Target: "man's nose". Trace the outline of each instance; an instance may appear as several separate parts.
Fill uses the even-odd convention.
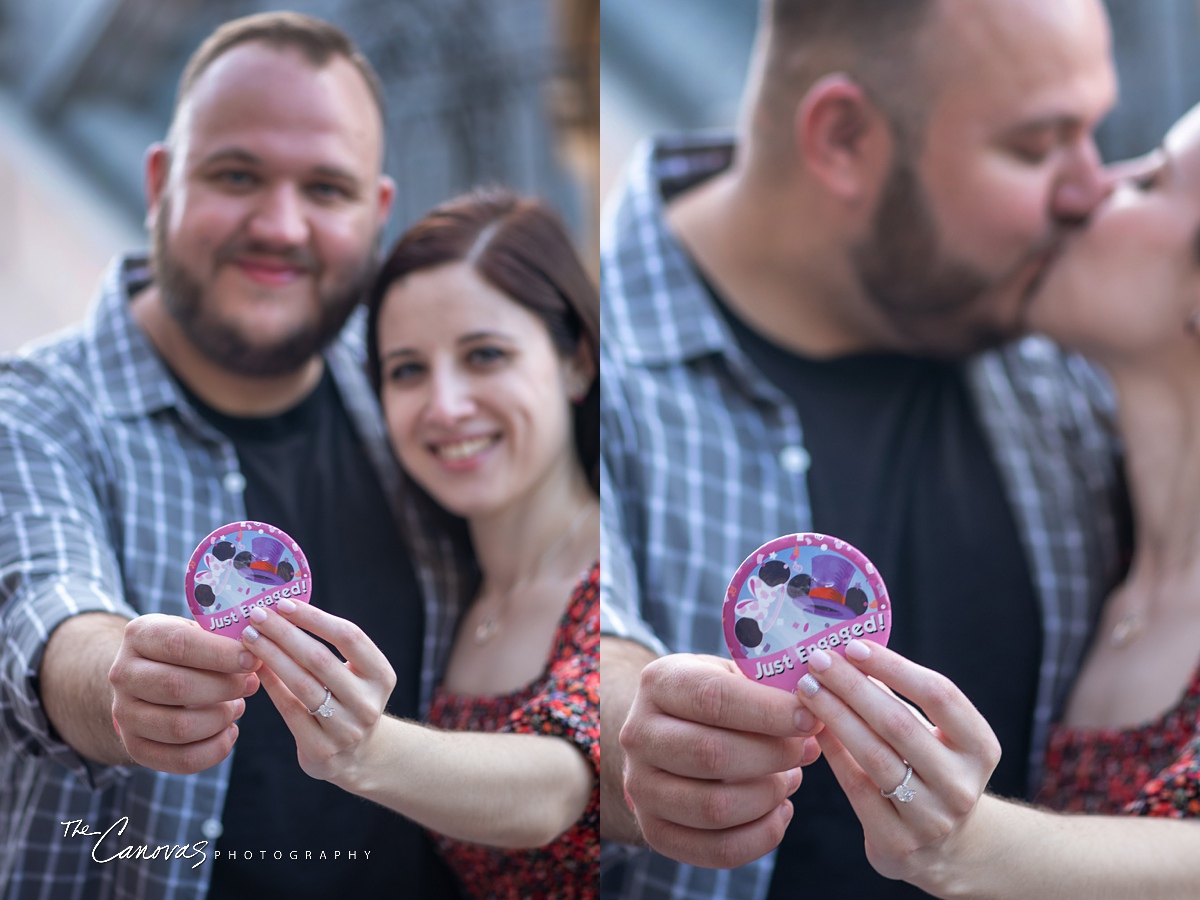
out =
[[[302,200],[293,186],[281,184],[263,192],[251,218],[248,231],[253,239],[272,246],[287,247],[299,246],[308,243],[309,229]]]
[[[1073,148],[1052,197],[1052,215],[1060,224],[1075,225],[1083,223],[1093,211],[1112,191],[1114,183],[1102,164],[1099,152],[1093,139],[1089,137]]]

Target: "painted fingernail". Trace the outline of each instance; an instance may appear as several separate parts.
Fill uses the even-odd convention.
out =
[[[256,606],[251,608],[248,614],[251,620],[260,623],[260,624],[266,620],[267,614],[265,610]]]
[[[244,630],[243,635],[251,642],[258,640],[259,636],[259,632],[251,625],[247,625]]]
[[[808,653],[810,668],[818,672],[825,672],[832,664],[832,659],[827,652],[819,648],[811,648]]]
[[[846,655],[852,659],[862,661],[868,658],[871,654],[871,650],[867,642],[854,638],[846,646]]]
[[[816,717],[807,709],[802,708],[796,711],[794,718],[795,726],[798,731],[807,733],[812,731],[815,727],[817,723]]]
[[[283,598],[276,602],[277,609],[281,612],[286,613],[294,612],[297,606],[295,602],[288,598]]]
[[[807,696],[812,697],[820,690],[820,686],[816,679],[810,673],[806,673],[798,682],[798,686]]]

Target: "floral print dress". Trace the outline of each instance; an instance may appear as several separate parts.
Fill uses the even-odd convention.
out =
[[[1198,668],[1178,705],[1160,717],[1140,727],[1125,729],[1090,729],[1058,727],[1052,732],[1046,760],[1046,776],[1035,800],[1040,804],[1066,812],[1144,815],[1178,818],[1200,817],[1200,672]]]
[[[470,895],[477,898],[587,900],[598,897],[600,720],[599,715],[599,563],[581,579],[561,620],[546,668],[536,681],[512,694],[497,696],[458,695],[436,690],[429,715],[430,723],[442,729],[555,735],[574,743],[593,765],[597,781],[585,812],[575,824],[547,846],[525,850],[500,849],[458,841],[434,834],[440,850]]]

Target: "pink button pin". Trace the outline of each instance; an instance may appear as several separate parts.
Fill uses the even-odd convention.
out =
[[[808,671],[808,654],[813,647],[844,654],[845,644],[856,638],[886,645],[890,635],[891,609],[886,587],[874,565],[857,549],[838,538],[816,533],[784,535],[761,546],[742,563],[730,581],[723,607],[723,630],[731,655],[744,674],[753,680],[793,692],[800,678]]]
[[[185,575],[185,591],[190,610],[198,623],[208,631],[238,640],[249,621],[249,613],[252,608],[270,606],[285,598],[308,603],[311,597],[311,572],[305,555],[297,543],[283,531],[268,524],[254,521],[244,521],[223,525],[202,540],[190,558]]]

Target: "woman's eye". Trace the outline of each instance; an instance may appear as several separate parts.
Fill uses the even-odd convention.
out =
[[[471,350],[467,355],[467,359],[471,364],[479,366],[489,366],[497,364],[507,358],[508,354],[502,349],[495,347],[479,347]]]
[[[1134,187],[1143,192],[1153,189],[1157,183],[1161,168],[1156,166],[1156,167],[1135,177],[1132,181]]]
[[[409,381],[420,375],[424,371],[423,366],[417,363],[401,363],[390,367],[387,371],[387,380],[390,382],[400,382]]]

